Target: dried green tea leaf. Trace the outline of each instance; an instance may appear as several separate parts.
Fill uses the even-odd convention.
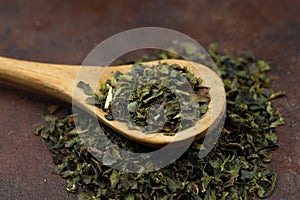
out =
[[[282,91],[275,93],[269,95],[268,100],[271,100],[284,96],[286,93]]]
[[[86,95],[92,95],[94,93],[92,89],[89,84],[83,82],[83,81],[79,81],[81,82],[78,82],[77,87],[82,88],[80,89],[84,89],[83,90]]]
[[[48,107],[48,112],[51,114],[53,114],[57,112],[61,107],[61,105],[52,105]]]
[[[96,200],[99,199],[95,197],[93,192],[91,191],[86,191],[88,192],[83,192],[78,195],[77,200]]]

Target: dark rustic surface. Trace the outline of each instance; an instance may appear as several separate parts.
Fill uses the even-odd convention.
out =
[[[278,129],[279,144],[280,148],[274,153],[274,166],[278,174],[278,180],[274,194],[268,199],[300,199],[300,152],[299,148],[300,136],[300,93],[299,89],[300,63],[300,1],[295,0],[233,1],[222,1],[216,0],[208,1],[129,1],[88,1],[72,0],[66,1],[50,0],[0,0],[0,55],[10,57],[37,61],[58,63],[79,64],[93,47],[108,37],[127,29],[145,26],[156,26],[170,28],[184,33],[192,37],[206,47],[212,42],[218,42],[221,52],[237,54],[250,51],[259,57],[268,61],[272,64],[272,75],[277,77],[277,81],[273,84],[273,90],[283,90],[287,92],[286,97],[276,101],[275,105],[283,114],[286,120],[286,125]],[[41,117],[47,106],[56,100],[1,82],[0,83],[0,199],[75,199],[75,195],[69,194],[65,191],[66,182],[56,175],[51,174],[52,162],[51,155],[40,137],[34,135],[34,127],[43,123]]]

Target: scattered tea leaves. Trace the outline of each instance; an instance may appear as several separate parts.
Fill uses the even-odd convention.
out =
[[[91,135],[97,135],[98,131],[97,126],[87,115],[86,121],[81,124],[82,131],[78,134],[74,129],[74,115],[65,116],[60,118],[52,116],[44,117],[48,124],[46,126],[37,128],[37,133],[43,137],[54,156],[53,161],[55,165],[53,172],[68,180],[67,190],[74,193],[80,187],[83,191],[77,198],[82,199],[210,199],[254,199],[255,197],[264,198],[271,195],[275,185],[276,175],[271,164],[271,156],[269,151],[277,147],[277,138],[274,133],[277,126],[281,125],[285,122],[278,111],[274,111],[271,105],[271,100],[282,95],[284,93],[275,94],[270,89],[270,79],[265,76],[265,72],[271,69],[265,61],[258,60],[252,55],[248,55],[237,57],[226,55],[219,55],[216,50],[216,46],[210,46],[209,53],[219,68],[226,89],[227,101],[226,122],[218,142],[207,157],[199,159],[198,154],[199,149],[204,148],[200,141],[194,143],[182,157],[167,167],[153,172],[133,174],[114,170],[98,162],[89,152],[98,149],[87,149],[80,139],[79,134],[89,133]],[[140,152],[145,151],[145,147],[130,141],[109,129],[103,126],[106,135],[113,143],[118,144],[121,148],[129,151]],[[185,43],[171,48],[190,57],[192,61],[201,62],[207,58],[197,53],[196,48]],[[119,152],[111,152],[108,144],[100,144],[107,145],[107,149],[98,153],[104,155],[109,162],[109,156],[114,156],[114,160],[123,154]],[[148,56],[147,59],[163,58],[172,58],[176,54],[163,52],[158,55]],[[97,95],[90,100],[104,107],[102,97]],[[136,163],[138,171],[142,172],[144,167]],[[136,105],[132,104],[129,109],[135,110]],[[90,138],[91,143],[101,143]]]
[[[80,81],[79,83],[78,81],[77,87],[78,87],[82,89],[83,89],[84,93],[87,95],[92,95],[94,93],[92,89],[89,84],[87,84],[82,81]]]

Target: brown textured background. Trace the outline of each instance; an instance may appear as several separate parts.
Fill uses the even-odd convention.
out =
[[[274,194],[268,199],[300,199],[300,152],[299,148],[300,116],[300,68],[300,1],[295,0],[233,1],[210,0],[192,1],[177,0],[169,1],[117,1],[91,0],[87,1],[77,0],[0,0],[0,55],[10,57],[29,60],[56,63],[79,64],[91,49],[106,38],[127,29],[145,26],[155,26],[169,28],[185,33],[200,42],[204,47],[213,42],[218,42],[221,52],[236,54],[250,51],[260,58],[265,59],[271,63],[272,69],[271,75],[276,76],[277,80],[273,85],[274,90],[283,90],[287,92],[286,97],[276,101],[275,105],[283,114],[286,120],[286,125],[278,129],[279,144],[280,148],[274,153],[274,166],[278,174],[278,180]],[[0,81],[0,199],[76,199],[75,195],[67,193],[65,189],[66,182],[58,176],[51,174],[52,162],[51,155],[40,137],[34,136],[34,127],[43,123],[41,116],[45,112],[47,105],[57,102],[53,99]]]

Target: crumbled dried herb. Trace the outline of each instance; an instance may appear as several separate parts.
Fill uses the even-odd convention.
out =
[[[271,195],[275,185],[276,174],[272,168],[270,150],[277,148],[277,138],[274,132],[276,127],[285,123],[278,111],[273,110],[270,100],[283,95],[283,92],[273,93],[270,89],[270,79],[264,75],[270,68],[266,62],[257,59],[251,55],[236,57],[226,55],[221,56],[216,53],[216,46],[211,46],[209,53],[216,63],[221,73],[225,86],[227,97],[227,106],[225,126],[217,144],[206,158],[198,158],[198,150],[202,148],[201,141],[195,142],[182,157],[167,167],[154,172],[133,174],[114,170],[98,162],[89,152],[78,135],[87,132],[97,134],[97,126],[87,117],[85,123],[82,123],[82,133],[77,133],[74,129],[74,115],[60,117],[46,116],[47,126],[37,128],[37,133],[43,137],[54,156],[53,160],[55,165],[53,172],[68,180],[67,190],[74,193],[80,187],[84,191],[78,195],[78,199],[164,199],[252,199],[256,197],[263,198]],[[144,151],[145,147],[130,141],[104,127],[109,139],[124,149],[137,152]],[[198,55],[194,47],[185,43],[174,48],[182,54],[189,56],[192,60],[200,62],[206,59]],[[111,152],[109,147],[102,153],[107,162],[113,162],[122,155],[118,152]],[[163,53],[164,57],[169,58],[174,56],[173,54]],[[160,58],[160,56],[150,56],[150,59]]]
[[[105,83],[101,83],[100,91],[92,95],[89,85],[82,82],[78,82],[78,87],[82,88],[86,94],[92,96],[87,99],[87,102],[100,108],[108,113],[105,117],[109,120],[118,120],[127,123],[129,129],[138,129],[146,133],[164,132],[168,135],[173,135],[180,130],[190,127],[202,116],[206,113],[210,101],[209,88],[202,85],[202,81],[199,77],[195,77],[186,66],[181,66],[177,64],[168,65],[166,62],[151,66],[136,63],[132,67],[130,71],[124,74],[116,70],[111,80],[107,80]],[[113,116],[112,109],[115,111]],[[111,105],[114,105],[113,109]]]

